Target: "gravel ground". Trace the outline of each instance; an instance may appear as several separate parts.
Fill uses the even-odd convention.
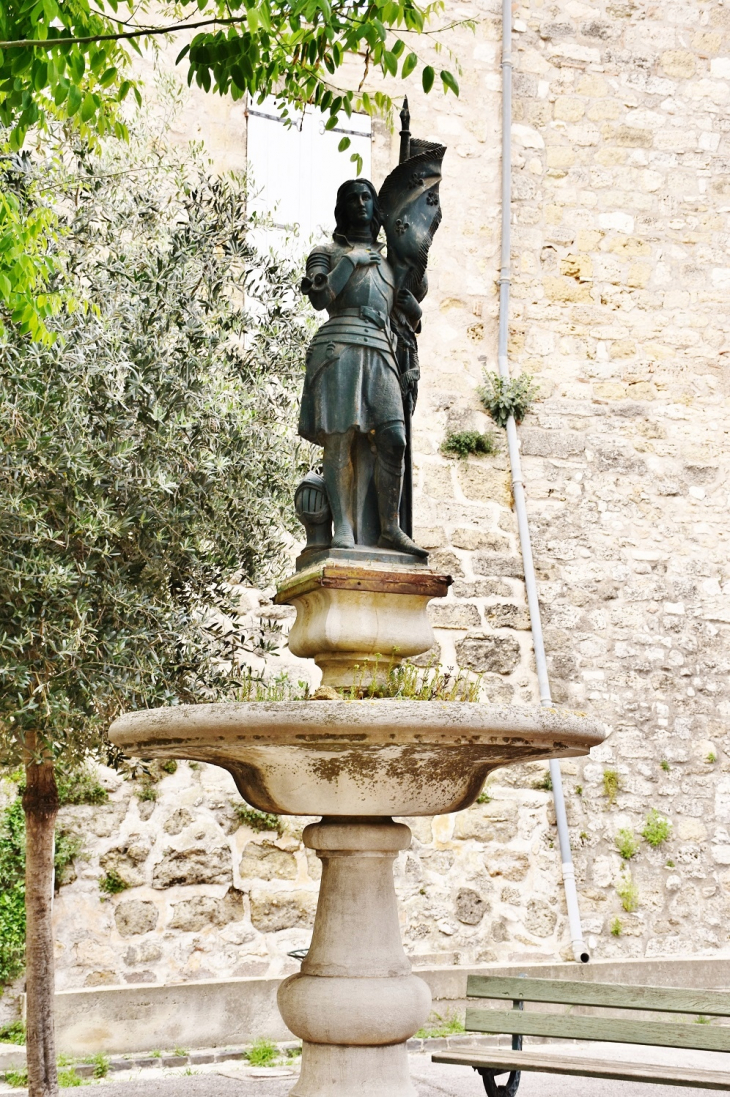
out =
[[[252,1078],[240,1061],[193,1068],[190,1074],[175,1071],[143,1070],[121,1079],[117,1076],[100,1084],[104,1097],[287,1097],[295,1081],[294,1074],[272,1077],[273,1072]],[[691,1089],[540,1074],[524,1074],[518,1097],[643,1097],[703,1097],[708,1090]],[[480,1078],[468,1067],[432,1063],[429,1054],[410,1055],[411,1073],[419,1097],[483,1097],[484,1091]],[[9,1092],[21,1097],[25,1091],[16,1089]],[[716,1068],[716,1062],[701,1064]],[[727,1088],[730,1093],[730,1071]]]

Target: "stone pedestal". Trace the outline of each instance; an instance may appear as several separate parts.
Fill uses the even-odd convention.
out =
[[[388,563],[350,564],[341,560],[328,558],[298,572],[279,586],[275,602],[296,606],[297,618],[289,636],[288,647],[296,656],[313,658],[323,673],[322,685],[335,687],[368,686],[373,678],[383,680],[392,666],[429,650],[436,641],[426,612],[429,600],[446,596],[452,578],[437,574],[425,567],[396,566]]]
[[[386,818],[329,818],[305,828],[304,841],[324,863],[312,945],[299,973],[284,981],[277,996],[284,1023],[303,1040],[302,1071],[290,1097],[415,1097],[416,1092],[409,1078],[405,1041],[425,1023],[432,1001],[427,983],[414,975],[401,943],[392,866],[397,853],[410,845],[410,828]]]

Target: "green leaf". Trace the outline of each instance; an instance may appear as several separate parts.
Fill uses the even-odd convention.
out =
[[[69,117],[73,117],[81,106],[83,98],[79,89],[75,84],[71,84],[68,91],[67,106],[67,113]]]
[[[12,291],[12,285],[7,275],[0,273],[0,293],[5,301],[7,301]]]
[[[401,39],[397,39],[392,48],[392,52],[395,57],[399,58],[403,51],[405,47],[405,43]]]
[[[459,86],[453,75],[448,70],[442,70],[440,74],[443,84],[445,90],[451,90],[458,98],[459,94]]]
[[[434,69],[430,66],[426,66],[423,70],[422,75],[422,84],[424,92],[429,93],[432,89],[435,77]]]
[[[389,73],[394,76],[397,74],[398,66],[397,59],[393,53],[387,50],[383,51],[383,68]]]
[[[403,62],[401,74],[404,79],[411,74],[418,64],[418,56],[414,53],[410,53]]]
[[[338,151],[343,152],[350,147],[351,141],[349,136],[343,136],[338,145]]]
[[[363,159],[361,155],[357,153],[353,153],[350,158],[350,161],[356,165],[356,174],[359,175],[362,173],[363,167]]]
[[[329,118],[325,124],[325,130],[330,130],[334,129],[337,124],[338,118],[335,114]]]
[[[82,122],[86,122],[96,113],[97,105],[95,98],[91,93],[87,93],[84,98],[81,106],[80,117]]]
[[[99,80],[100,85],[103,87],[107,87],[114,82],[118,74],[118,70],[114,65],[104,71]]]

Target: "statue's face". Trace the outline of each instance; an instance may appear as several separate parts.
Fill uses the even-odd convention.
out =
[[[354,227],[364,227],[369,225],[373,217],[373,199],[369,188],[363,184],[357,184],[351,188],[344,203],[348,223]]]

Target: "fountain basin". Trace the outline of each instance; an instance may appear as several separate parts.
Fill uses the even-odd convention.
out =
[[[116,720],[109,731],[112,741],[129,753],[150,757],[193,759],[227,768],[245,800],[260,810],[293,815],[354,816],[430,816],[464,809],[474,802],[490,770],[512,763],[583,755],[604,739],[603,725],[584,714],[559,710],[458,702],[374,700],[361,701],[244,702],[189,705],[128,713]]]

